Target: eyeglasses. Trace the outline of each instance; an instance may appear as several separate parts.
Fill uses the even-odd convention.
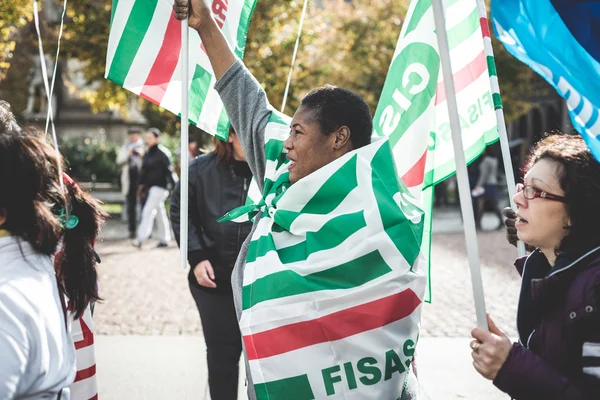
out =
[[[539,198],[566,203],[567,199],[563,196],[561,196],[544,191],[538,189],[531,185],[525,185],[519,182],[516,186],[516,193],[523,192],[524,197],[528,200],[532,200],[536,198]]]

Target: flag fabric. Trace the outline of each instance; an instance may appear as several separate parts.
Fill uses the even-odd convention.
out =
[[[80,318],[72,320],[71,327],[71,333],[76,351],[76,376],[73,383],[70,387],[70,398],[73,400],[98,400],[98,392],[96,376],[96,363],[94,345],[93,321],[89,304]]]
[[[456,167],[439,52],[431,0],[413,0],[410,4],[374,118],[375,135],[389,137],[399,175],[404,183],[421,203],[425,212],[425,223],[422,253],[429,258],[433,197],[433,186],[456,172]],[[482,153],[486,146],[499,139],[495,109],[502,106],[498,90],[492,91],[489,77],[497,81],[486,19],[481,17],[481,12],[475,0],[446,0],[444,4],[453,78],[456,92],[466,162],[470,163]],[[428,285],[426,301],[431,301],[430,275],[428,272]]]
[[[234,220],[245,214],[262,214],[250,241],[244,274],[240,327],[253,381],[258,399],[286,399],[306,400],[318,398],[347,399],[395,399],[401,397],[416,344],[425,285],[421,249],[423,214],[415,200],[397,178],[388,138],[380,138],[368,146],[352,151],[291,185],[283,144],[289,133],[290,118],[273,111],[265,132],[267,162],[264,189],[261,200],[231,211],[222,220]]]
[[[181,115],[182,86],[181,77],[182,66],[181,59],[182,36],[181,21],[177,20],[172,9],[173,0],[113,0],[111,23],[107,56],[105,77],[115,83],[152,102],[176,114]],[[189,89],[189,120],[193,124],[213,135],[224,139],[228,137],[229,121],[219,96],[213,87],[216,80],[208,58],[201,44],[199,34],[190,28],[189,43],[189,71],[190,81],[186,83]],[[214,17],[231,47],[239,58],[243,57],[249,21],[257,0],[211,0],[211,8]]]
[[[574,128],[582,135],[595,157],[600,160],[600,3],[591,1],[571,0],[504,0],[492,2],[492,16],[496,35],[510,53],[535,71],[551,84],[566,101]]]

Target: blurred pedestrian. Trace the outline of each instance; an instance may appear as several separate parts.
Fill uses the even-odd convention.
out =
[[[121,147],[117,156],[116,162],[122,168],[121,179],[122,194],[125,196],[125,211],[128,220],[129,238],[134,240],[136,237],[138,200],[137,191],[141,171],[144,152],[144,144],[141,135],[142,132],[140,128],[134,127],[128,129],[128,142]]]
[[[151,235],[155,219],[156,219],[159,230],[159,241],[155,248],[166,247],[171,239],[169,222],[166,211],[165,204],[169,194],[168,188],[175,185],[175,181],[170,152],[164,146],[160,145],[161,132],[155,128],[149,128],[145,135],[145,142],[147,146],[146,152],[143,157],[142,168],[138,189],[138,196],[145,196],[145,203],[142,212],[141,221],[138,231],[137,238],[133,243],[134,247],[141,248],[144,241],[148,239]]]
[[[497,176],[498,172],[498,161],[488,145],[485,150],[481,161],[479,164],[479,174],[476,186],[473,190],[474,196],[476,199],[475,207],[476,228],[482,230],[481,222],[487,206],[498,218],[498,224],[496,229],[501,229],[504,227],[502,213],[498,204],[499,197]]]
[[[207,351],[209,382],[211,398],[223,400],[237,400],[240,355],[242,350],[241,336],[235,311],[231,281],[231,275],[242,245],[251,230],[251,222],[240,223],[230,222],[218,223],[217,219],[233,209],[245,204],[248,189],[252,176],[237,136],[230,128],[228,143],[214,138],[215,150],[192,161],[189,173],[189,200],[188,259],[191,266],[188,278],[190,290],[200,314]],[[180,187],[177,183],[171,200],[170,213],[176,239],[179,244],[180,208]]]

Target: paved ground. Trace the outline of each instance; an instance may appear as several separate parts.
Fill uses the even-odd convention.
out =
[[[98,336],[98,370],[101,394],[105,393],[104,399],[205,399],[206,375],[199,317],[187,287],[186,272],[178,267],[178,252],[174,245],[166,249],[151,249],[152,240],[147,249],[135,250],[126,239],[122,223],[114,221],[103,230],[104,240],[99,243],[98,250],[102,259],[100,270],[100,287],[104,302],[96,306],[95,325]],[[420,380],[427,395],[432,399],[480,399],[493,400],[506,398],[472,370],[467,339],[475,321],[466,253],[461,221],[456,212],[447,211],[434,213],[434,234],[432,244],[432,268],[433,302],[425,305],[422,318],[422,338],[418,348]],[[499,327],[515,339],[514,319],[519,287],[519,278],[511,264],[517,254],[515,248],[506,243],[503,231],[491,231],[478,234],[487,307]],[[483,220],[484,228],[496,226],[497,222],[490,216]]]
[[[197,312],[187,286],[187,272],[178,267],[178,251],[173,242],[168,249],[152,249],[153,240],[141,251],[132,247],[126,237],[121,223],[109,223],[103,236],[112,240],[99,241],[98,250],[102,260],[100,268],[100,290],[105,301],[96,307],[95,319],[98,333],[109,335],[176,335],[201,334],[201,328]],[[467,337],[475,322],[471,285],[461,222],[455,213],[442,213],[434,220],[432,248],[432,304],[426,304],[422,315],[422,335],[429,337]],[[519,284],[519,278],[512,265],[517,250],[506,242],[502,231],[491,231],[478,234],[483,279],[487,306],[498,326],[506,330],[507,334],[514,336],[514,323]],[[484,227],[495,224],[491,217],[484,221]]]

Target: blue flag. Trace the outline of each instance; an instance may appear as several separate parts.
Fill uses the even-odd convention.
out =
[[[566,101],[574,128],[582,135],[595,157],[600,161],[600,3],[581,0],[494,0],[492,4],[492,16],[494,29],[497,37],[511,54],[529,66],[549,82]]]

